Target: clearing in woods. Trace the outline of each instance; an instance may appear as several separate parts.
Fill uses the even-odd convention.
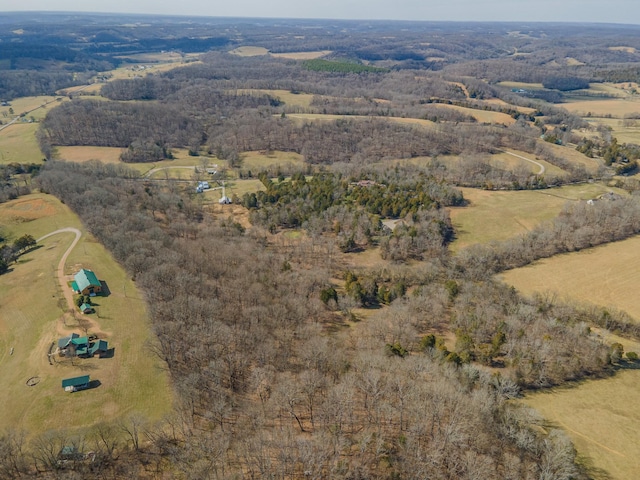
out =
[[[451,246],[454,252],[472,244],[505,240],[530,230],[541,222],[552,219],[557,216],[568,201],[585,200],[592,199],[610,191],[623,194],[622,190],[610,188],[599,183],[574,185],[544,190],[502,191],[491,191],[468,188],[461,188],[464,196],[471,204],[465,207],[456,207],[451,209],[451,218],[456,230],[456,239]]]
[[[557,293],[560,298],[605,306],[612,306],[625,311],[640,323],[640,297],[629,293],[640,290],[640,257],[635,249],[640,248],[640,237],[634,237],[626,240],[567,254],[557,255],[551,258],[538,261],[531,265],[505,272],[500,276],[503,280],[525,294],[548,291]]]
[[[42,163],[43,156],[39,148],[35,133],[38,128],[38,123],[23,123],[19,122],[11,125],[0,131],[0,164],[6,164],[14,162],[21,163]]]
[[[527,394],[522,402],[540,412],[552,427],[561,427],[570,436],[578,453],[578,461],[587,468],[592,478],[612,480],[623,480],[636,478],[640,467],[640,404],[634,400],[640,393],[640,368],[619,369],[611,378],[585,381],[536,393]],[[640,344],[602,332],[596,332],[604,337],[605,343],[621,342],[626,350],[640,352]]]
[[[297,106],[305,108],[309,108],[315,95],[302,93],[293,93],[289,90],[267,89],[239,89],[233,91],[239,94],[260,95],[269,95],[272,97],[277,98],[289,106]]]
[[[324,57],[328,55],[333,52],[330,50],[324,50],[320,51],[310,51],[296,52],[274,53],[269,54],[274,57],[290,59],[295,60],[310,60]]]
[[[159,419],[171,409],[172,397],[166,369],[149,348],[153,341],[144,299],[125,272],[90,234],[86,233],[79,219],[53,196],[34,194],[0,205],[0,220],[10,241],[26,233],[38,238],[63,227],[73,227],[83,231],[80,242],[70,253],[64,272],[70,276],[82,266],[94,270],[100,279],[106,281],[111,294],[107,297],[94,297],[97,313],[87,316],[98,325],[87,332],[96,333],[107,340],[114,353],[113,358],[95,359],[75,359],[73,365],[60,358],[50,366],[47,356],[51,343],[71,332],[84,333],[77,321],[86,315],[65,315],[66,303],[56,275],[58,262],[73,240],[74,233],[63,232],[44,239],[36,250],[22,256],[11,272],[0,276],[0,295],[3,299],[0,309],[0,378],[0,425],[19,425],[32,434],[63,427],[78,428],[123,417],[136,412],[152,420]],[[61,386],[61,379],[87,374],[101,383],[97,388],[72,394],[65,393]],[[41,380],[36,386],[28,387],[25,381],[37,375]]]

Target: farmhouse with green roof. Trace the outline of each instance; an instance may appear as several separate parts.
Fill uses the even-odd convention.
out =
[[[83,295],[89,295],[101,292],[102,287],[100,282],[93,271],[86,269],[82,269],[77,273],[75,275],[72,284],[73,291]]]

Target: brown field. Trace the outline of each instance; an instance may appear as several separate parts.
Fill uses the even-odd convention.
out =
[[[516,120],[511,116],[504,113],[485,110],[481,110],[464,107],[453,105],[437,104],[437,107],[441,107],[453,109],[470,116],[474,117],[479,123],[490,123],[508,125],[514,124]]]
[[[522,402],[539,411],[552,427],[560,427],[567,433],[576,447],[579,461],[590,470],[591,478],[606,480],[626,480],[636,478],[640,467],[640,404],[634,400],[640,393],[640,369],[619,370],[614,377],[607,379],[585,381],[565,388],[558,388],[538,393],[527,394]]]
[[[309,108],[315,95],[301,93],[295,94],[287,90],[254,89],[238,89],[236,93],[243,94],[248,94],[269,95],[279,99],[287,105],[293,106],[297,106],[305,108]]]
[[[610,50],[615,51],[623,51],[629,53],[635,53],[637,52],[636,48],[628,46],[612,46],[614,47],[609,47]]]
[[[91,160],[98,160],[104,163],[120,163],[120,155],[123,150],[122,148],[112,147],[82,146],[60,146],[56,148],[56,157],[57,159],[81,163]]]
[[[196,59],[201,54],[195,53],[190,53],[185,55],[175,52],[161,52],[159,53],[145,53],[117,56],[114,58],[129,59],[141,63],[182,63],[184,59]]]
[[[304,165],[304,160],[303,156],[294,152],[289,152],[273,151],[268,153],[260,151],[242,152],[242,168],[252,170],[256,172],[260,170],[280,166],[300,166]]]
[[[628,294],[640,288],[640,257],[634,249],[640,248],[640,237],[635,237],[624,241],[612,243],[607,245],[569,254],[559,255],[549,259],[539,261],[532,265],[506,272],[500,276],[507,283],[512,285],[525,294],[543,291],[555,292],[564,299],[606,306],[612,306],[625,311],[635,319],[640,322],[640,302],[636,295]]]
[[[434,122],[428,120],[411,118],[393,117],[364,116],[354,115],[345,116],[343,115],[321,114],[287,114],[288,119],[289,118],[297,119],[301,121],[313,121],[317,120],[324,121],[333,121],[343,119],[375,119],[395,121],[399,123],[431,127],[436,126]]]
[[[550,148],[557,156],[576,164],[583,165],[588,172],[596,172],[602,163],[594,158],[590,158],[579,152],[572,146],[565,146],[557,145],[546,142],[544,144],[546,148]]]
[[[493,99],[483,100],[478,101],[483,104],[502,107],[515,109],[522,113],[531,114],[537,110],[534,108],[518,106],[510,104],[500,99],[494,98]]]
[[[610,116],[614,118],[622,118],[627,115],[640,114],[640,99],[629,99],[622,98],[618,99],[594,100],[578,100],[562,104],[563,107],[569,111],[584,117],[589,116],[603,117]]]
[[[294,52],[280,53],[271,53],[270,55],[274,57],[291,59],[296,60],[307,60],[321,58],[328,55],[333,52],[330,50],[324,50],[322,51]]]
[[[516,82],[512,82],[504,81],[497,84],[509,88],[519,88],[529,90],[544,89],[542,83],[532,83]]]
[[[613,135],[617,138],[620,143],[631,143],[640,144],[640,120],[631,119],[623,120],[619,119],[597,118],[589,118],[588,121],[595,125],[604,125],[610,128]]]
[[[266,48],[262,47],[250,46],[242,46],[229,51],[228,53],[244,57],[257,56],[261,56],[269,54],[269,52]]]
[[[94,269],[100,278],[106,281],[111,292],[108,297],[95,297],[98,313],[87,316],[98,324],[88,331],[102,334],[115,349],[113,358],[76,360],[73,365],[62,362],[48,363],[47,353],[52,342],[71,331],[82,332],[70,316],[63,322],[64,300],[55,273],[59,259],[72,242],[73,234],[66,232],[42,240],[40,248],[24,255],[8,274],[0,276],[0,294],[3,299],[0,307],[0,368],[4,374],[0,376],[0,425],[20,426],[32,434],[58,428],[82,428],[100,422],[113,420],[137,412],[152,420],[159,419],[170,410],[172,401],[168,377],[161,363],[147,347],[152,340],[144,299],[124,271],[95,239],[85,232],[66,263],[65,274],[71,274],[81,266]],[[58,228],[69,227],[84,229],[78,218],[52,196],[37,193],[0,206],[0,220],[10,240],[28,232],[37,238]],[[61,379],[86,374],[101,382],[97,388],[72,394],[65,393],[60,385]],[[25,382],[36,375],[40,381],[36,386],[28,387]]]
[[[38,128],[38,123],[16,123],[0,131],[0,164],[5,164],[14,162],[23,163],[42,163],[43,157],[38,144],[35,134]]]
[[[621,190],[611,188],[595,183],[568,186],[538,191],[490,191],[466,188],[461,188],[465,198],[470,201],[470,206],[451,208],[451,216],[456,232],[456,239],[452,245],[452,250],[457,251],[469,245],[477,243],[485,243],[495,240],[505,240],[530,230],[543,221],[552,219],[560,212],[566,201],[587,200],[612,190],[621,194]]]

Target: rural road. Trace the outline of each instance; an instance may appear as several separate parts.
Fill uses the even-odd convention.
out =
[[[540,169],[536,174],[538,175],[542,175],[545,173],[546,169],[544,165],[538,162],[514,153],[502,150],[501,149],[502,152],[507,154],[537,165]]]
[[[63,255],[57,267],[57,275],[59,283],[67,303],[68,309],[72,311],[75,307],[73,299],[73,293],[70,288],[67,287],[64,271],[64,267],[67,259],[70,253],[77,244],[81,237],[81,233],[77,228],[67,227],[55,231],[41,237],[37,241],[38,243],[47,238],[54,235],[67,232],[75,234],[75,238]]]

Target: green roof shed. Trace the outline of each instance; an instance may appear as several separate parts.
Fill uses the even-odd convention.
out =
[[[87,294],[96,293],[101,291],[101,284],[94,272],[90,270],[86,269],[81,269],[74,277],[76,291],[83,294]]]
[[[77,377],[65,379],[62,380],[62,388],[73,387],[84,387],[88,386],[90,377],[88,374],[84,376]]]

